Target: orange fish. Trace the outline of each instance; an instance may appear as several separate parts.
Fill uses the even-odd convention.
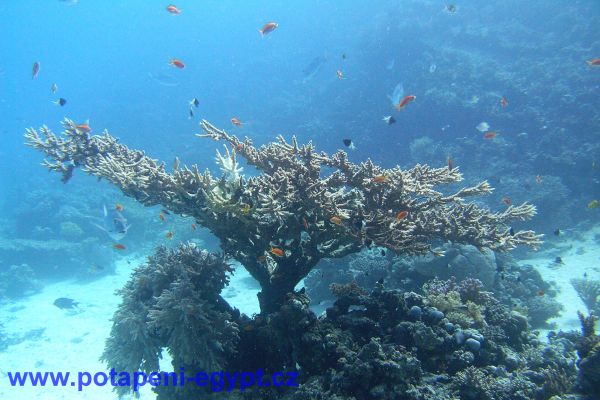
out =
[[[278,23],[272,22],[268,22],[270,23],[265,24],[263,28],[258,30],[263,37],[273,31],[278,27]]]
[[[197,228],[196,224],[194,223],[193,224],[192,222],[191,227],[194,232]]]
[[[34,79],[38,76],[40,69],[40,63],[36,61],[37,62],[34,62],[32,69],[32,79]]]
[[[258,256],[257,259],[259,262],[265,262],[266,260],[266,256],[262,255],[260,256]]]
[[[124,206],[119,203],[118,202],[115,206],[115,209],[120,212],[122,212],[124,210]]]
[[[168,231],[165,236],[168,239],[172,239],[174,235],[175,234],[171,231]]]
[[[600,66],[600,58],[595,58],[586,62],[590,66]]]
[[[236,145],[235,150],[239,152],[239,151],[243,150],[243,146],[244,147],[242,143],[240,143]]]
[[[507,107],[509,103],[508,104],[508,100],[504,97],[503,96],[500,100],[500,104],[503,108]]]
[[[91,132],[92,129],[90,127],[88,123],[84,123],[82,124],[76,125],[76,129],[85,133],[87,133]]]
[[[400,221],[407,217],[408,215],[408,211],[403,210],[403,211],[398,212],[395,218],[396,218],[396,221]]]
[[[502,202],[506,205],[508,206],[512,205],[512,199],[509,197],[505,196],[502,198]]]
[[[232,117],[230,120],[232,124],[236,126],[240,127],[244,124],[236,117]]]
[[[542,182],[542,178],[541,175],[536,175],[535,179],[537,184],[540,184]]]
[[[343,221],[341,217],[337,216],[333,216],[330,218],[330,222],[334,224],[339,226],[343,225]]]
[[[159,215],[159,219],[164,222],[166,219],[166,217],[164,213],[162,211]]]
[[[448,170],[452,171],[454,167],[454,163],[452,158],[450,157],[449,156],[447,160]]]
[[[492,139],[496,137],[497,136],[497,132],[493,131],[489,131],[485,133],[483,137],[485,138],[483,139]]]
[[[344,75],[342,71],[341,70],[337,70],[336,73],[337,77],[340,79],[344,79]]]
[[[127,248],[122,244],[118,243],[113,245],[113,248],[119,250],[124,250]]]
[[[166,9],[168,12],[174,15],[177,15],[181,13],[181,10],[176,7],[175,5],[171,4],[167,6]]]
[[[416,100],[416,96],[414,95],[409,95],[405,97],[395,106],[396,110],[400,111],[401,110],[404,108],[410,103],[415,100]]]
[[[384,183],[389,181],[389,178],[385,175],[380,175],[376,176],[372,179],[374,183]]]
[[[174,58],[170,60],[170,64],[179,69],[181,69],[185,68],[185,64],[180,60]]]
[[[283,257],[285,256],[285,252],[281,249],[277,247],[271,247],[270,252],[272,254],[276,256],[277,257]]]

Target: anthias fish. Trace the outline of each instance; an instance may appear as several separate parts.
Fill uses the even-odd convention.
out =
[[[406,107],[407,105],[417,99],[415,95],[409,95],[407,96],[406,96],[394,107],[399,111]]]
[[[181,10],[176,6],[172,4],[171,4],[167,6],[166,9],[168,12],[174,15],[177,15],[181,13]]]
[[[600,66],[600,56],[599,58],[595,58],[587,61],[587,64],[590,66]]]
[[[170,60],[170,64],[175,67],[179,69],[181,69],[185,68],[185,65],[181,60],[173,58],[173,59]]]
[[[278,27],[278,23],[274,22],[269,22],[265,24],[262,29],[259,29],[260,34],[264,37],[266,35],[273,31]]]

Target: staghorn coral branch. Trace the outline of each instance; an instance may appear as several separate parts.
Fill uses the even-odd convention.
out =
[[[102,136],[92,136],[78,130],[72,121],[64,120],[64,133],[57,137],[45,126],[38,131],[27,129],[27,144],[47,155],[46,168],[61,173],[66,183],[77,166],[116,185],[126,194],[147,205],[159,204],[177,213],[190,215],[220,238],[224,251],[241,262],[261,284],[263,306],[273,298],[281,298],[301,280],[321,258],[338,257],[358,251],[367,240],[401,254],[419,254],[429,251],[432,239],[439,238],[507,252],[518,245],[539,246],[542,237],[531,231],[512,232],[507,225],[510,221],[532,218],[536,208],[526,203],[496,214],[466,201],[467,197],[489,194],[492,190],[487,182],[461,189],[452,195],[445,196],[436,188],[441,185],[460,182],[463,177],[457,169],[435,168],[419,164],[408,170],[397,168],[385,169],[368,160],[359,164],[350,162],[346,153],[340,150],[332,155],[317,152],[312,143],[300,145],[294,136],[290,142],[279,136],[276,141],[256,148],[248,137],[242,140],[203,120],[201,126],[204,132],[195,136],[227,142],[224,154],[217,152],[217,161],[223,173],[219,180],[207,172],[200,174],[197,165],[183,166],[177,158],[171,175],[162,164],[139,151],[129,149],[105,131]],[[245,180],[237,163],[237,155],[259,170],[259,175]],[[404,218],[398,217],[400,211],[407,211]]]

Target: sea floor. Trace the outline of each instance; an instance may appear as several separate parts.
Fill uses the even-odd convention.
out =
[[[118,399],[110,386],[89,386],[79,392],[76,387],[29,386],[11,388],[6,372],[25,371],[61,371],[75,373],[82,371],[93,373],[105,370],[105,366],[99,360],[111,327],[110,320],[120,301],[114,290],[123,286],[128,279],[133,266],[145,260],[131,258],[119,260],[115,273],[90,282],[68,281],[47,285],[41,292],[20,300],[0,304],[0,313],[5,332],[16,341],[0,353],[0,398],[6,400],[20,399],[41,400],[74,400],[79,399],[102,400]],[[562,315],[552,320],[555,328],[564,330],[579,329],[577,310],[585,311],[585,307],[569,282],[574,277],[583,277],[585,272],[590,279],[600,279],[600,246],[598,246],[600,226],[583,232],[564,232],[560,237],[555,238],[533,257],[520,262],[535,266],[546,280],[554,282],[559,290],[558,300],[564,307]],[[249,315],[258,312],[258,303],[256,299],[257,285],[243,268],[238,267],[223,295],[234,306]],[[52,304],[57,297],[75,298],[80,304],[78,310],[62,310]],[[148,386],[140,390],[140,399],[155,399]],[[562,257],[563,265],[557,265],[553,262],[557,256]],[[540,336],[545,337],[545,332],[540,330]]]

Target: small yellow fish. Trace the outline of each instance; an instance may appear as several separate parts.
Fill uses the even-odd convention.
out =
[[[594,209],[598,207],[599,203],[600,202],[596,199],[594,199],[587,204],[587,208],[590,209]]]
[[[252,207],[251,205],[244,203],[242,203],[240,211],[244,214],[248,214],[250,211]]]

